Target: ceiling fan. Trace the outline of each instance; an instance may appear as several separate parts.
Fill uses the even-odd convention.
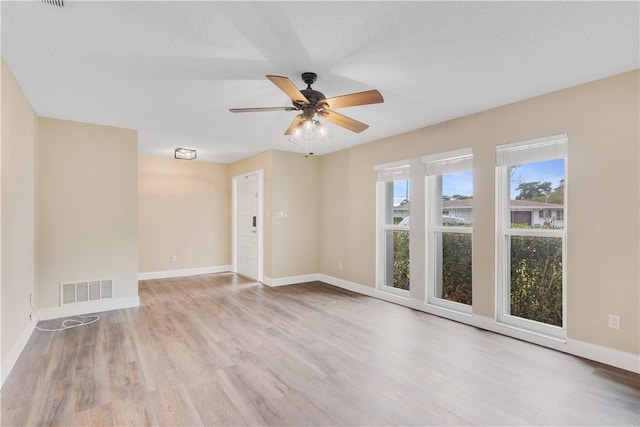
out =
[[[245,112],[284,111],[302,111],[293,120],[284,135],[291,135],[300,126],[307,122],[314,121],[314,115],[354,132],[359,133],[367,129],[368,125],[334,111],[332,109],[379,103],[384,102],[382,95],[376,90],[372,90],[329,98],[326,98],[324,94],[311,88],[312,84],[317,80],[317,75],[312,72],[306,72],[302,74],[302,79],[308,88],[300,90],[286,77],[271,75],[265,76],[290,98],[293,106],[287,107],[230,108],[232,113]]]

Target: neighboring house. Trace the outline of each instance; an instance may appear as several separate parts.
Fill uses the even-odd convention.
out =
[[[473,199],[461,199],[459,200],[443,200],[443,211],[441,215],[456,218],[462,218],[467,223],[473,223],[473,218],[472,207]]]
[[[558,227],[564,227],[564,206],[560,204],[547,203],[528,200],[511,200],[511,222],[533,226],[537,226],[552,225]],[[472,206],[473,199],[462,199],[460,200],[443,200],[442,215],[451,218],[462,218],[466,223],[473,223]],[[410,202],[406,204],[394,207],[394,218],[399,218],[398,222],[408,217],[410,212]]]
[[[393,214],[394,222],[394,223],[398,224],[399,223],[410,215],[410,202],[404,201],[406,202],[404,202],[398,206],[394,206]]]
[[[547,203],[528,200],[511,200],[511,222],[536,226],[552,225],[558,227],[564,227],[564,206],[560,204]]]
[[[472,208],[472,199],[463,200],[443,201],[443,212],[442,210],[443,219],[449,222],[468,223],[473,223]],[[408,220],[404,220],[410,217],[410,202],[405,202],[402,204],[394,207],[394,222],[397,224],[401,222],[405,225],[409,224]]]

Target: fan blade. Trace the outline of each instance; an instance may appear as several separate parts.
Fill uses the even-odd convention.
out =
[[[332,109],[363,105],[379,103],[384,102],[383,98],[379,91],[375,90],[371,90],[362,92],[344,95],[325,99],[320,102],[328,104],[328,108],[332,108]]]
[[[317,113],[323,118],[337,125],[345,128],[354,132],[359,133],[363,131],[370,126],[366,124],[353,119],[335,112],[331,110],[326,109]]]
[[[265,76],[276,85],[280,89],[290,98],[295,102],[302,104],[307,104],[311,103],[308,100],[292,82],[287,78],[285,77],[270,75]]]
[[[290,125],[285,132],[284,135],[291,135],[296,127],[300,125],[303,121],[303,114],[300,114],[294,118]]]
[[[294,107],[259,107],[255,108],[232,108],[228,110],[233,113],[246,112],[253,112],[276,111],[297,111],[298,109]]]

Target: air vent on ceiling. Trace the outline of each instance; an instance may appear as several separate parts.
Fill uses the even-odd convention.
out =
[[[62,0],[41,0],[42,2],[59,7],[63,7],[64,5],[64,1]]]
[[[95,301],[105,299],[109,299],[113,297],[113,279],[104,279],[102,280],[92,280],[76,282],[68,282],[60,284],[60,305],[62,306],[79,303]]]

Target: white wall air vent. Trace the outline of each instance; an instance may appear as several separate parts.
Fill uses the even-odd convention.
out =
[[[113,297],[113,279],[104,279],[102,280],[94,280],[75,282],[60,283],[60,305],[65,306],[70,304],[74,304],[95,301],[105,299],[109,299]]]

